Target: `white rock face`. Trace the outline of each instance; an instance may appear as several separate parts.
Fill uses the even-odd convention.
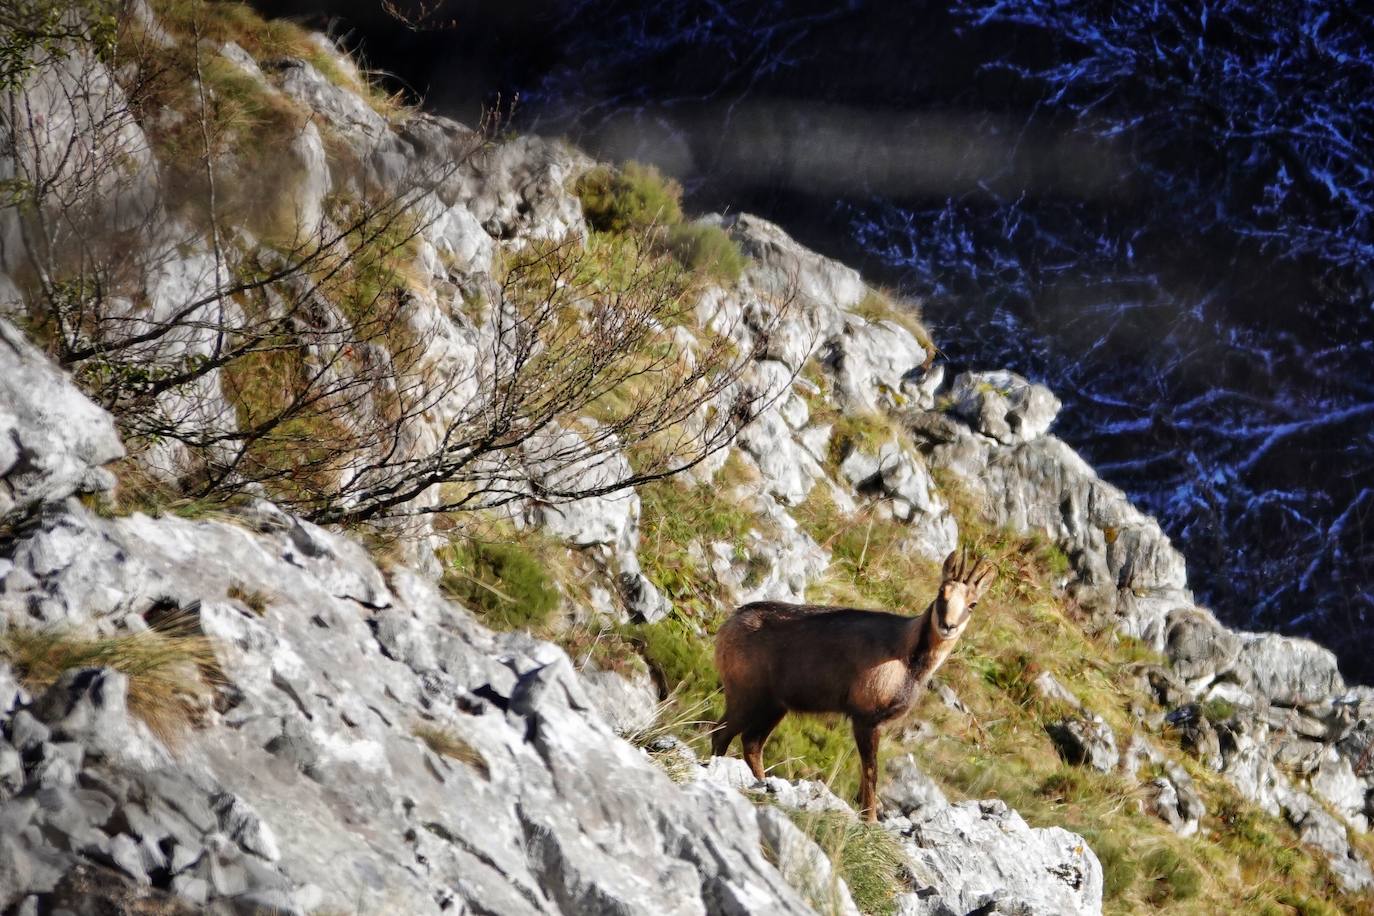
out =
[[[908,547],[928,559],[943,560],[958,544],[957,524],[937,488],[923,459],[896,441],[889,441],[880,447],[876,456],[855,448],[840,462],[840,476],[849,482],[860,495],[882,498],[882,504],[892,516],[912,527],[912,534],[907,540]]]
[[[324,201],[334,187],[321,134],[313,122],[309,122],[293,139],[289,148],[289,154],[295,161],[297,178],[290,184],[295,227],[301,239],[315,238],[321,231],[324,221]]]
[[[632,489],[570,501],[565,494],[585,491],[611,485],[630,476],[632,470],[625,456],[612,448],[604,452],[589,452],[586,442],[596,436],[598,428],[594,421],[586,420],[582,431],[564,429],[531,439],[525,444],[526,467],[535,497],[526,503],[527,520],[576,546],[609,545],[631,552],[634,548],[640,508],[640,498]]]
[[[5,171],[28,187],[43,187],[48,210],[60,215],[65,228],[95,232],[138,228],[158,207],[157,167],[146,136],[129,110],[125,94],[101,62],[81,48],[64,55],[51,55],[29,75],[13,99],[13,124],[9,112],[1,129],[11,148],[2,159]],[[17,240],[8,238],[0,254],[0,271],[12,272],[24,262],[25,253]],[[7,221],[13,217],[12,209],[4,215]]]
[[[1021,817],[999,800],[965,802],[946,806],[918,819],[902,832],[917,881],[936,890],[905,895],[898,912],[913,914],[950,912],[968,913],[995,906],[995,912],[1023,913],[1032,916],[1065,916],[1101,913],[1103,882],[1100,862],[1081,837],[1059,828],[1030,828]]]
[[[859,916],[860,911],[854,903],[844,879],[839,876],[821,848],[798,828],[788,816],[776,807],[762,806],[757,809],[757,817],[764,842],[780,871],[792,886],[797,888],[807,900],[817,904],[820,911],[835,916]]]
[[[1256,688],[1272,703],[1283,706],[1297,706],[1315,703],[1344,692],[1344,682],[1339,672],[1334,654],[1311,641],[1271,634],[1245,636],[1238,658],[1252,671]]]
[[[430,541],[409,548],[414,567],[381,572],[359,545],[258,502],[227,521],[96,517],[65,497],[111,484],[101,465],[123,454],[111,423],[9,326],[0,321],[0,522],[27,519],[0,547],[0,626],[59,624],[102,635],[144,630],[159,613],[181,608],[213,642],[226,682],[177,756],[129,713],[129,678],[109,669],[73,670],[35,697],[0,663],[0,910],[38,911],[23,895],[48,892],[93,859],[142,886],[156,881],[199,910],[250,912],[742,913],[855,912],[852,899],[821,851],[780,808],[853,817],[850,807],[817,781],[755,780],[740,760],[713,759],[679,786],[619,737],[651,726],[659,694],[653,680],[572,668],[560,650],[522,634],[492,634],[434,589]],[[1346,689],[1330,653],[1301,639],[1230,632],[1191,600],[1183,560],[1157,525],[1049,432],[1060,404],[1050,391],[1008,371],[963,373],[946,388],[944,370],[906,328],[851,313],[868,291],[854,270],[808,251],[767,220],[743,215],[705,219],[726,229],[751,259],[740,284],[700,292],[695,327],[674,328],[673,341],[691,355],[710,330],[756,356],[739,384],[778,396],[741,434],[733,458],[750,473],[722,497],[748,506],[758,523],[740,537],[702,536],[689,550],[716,577],[723,601],[805,600],[831,559],[790,514],[820,486],[847,515],[872,502],[910,530],[901,547],[939,561],[959,540],[936,470],[956,475],[992,524],[1044,532],[1071,558],[1066,584],[1083,608],[1165,652],[1173,670],[1155,668],[1148,682],[1166,709],[1141,713],[1146,728],[1177,724],[1185,747],[1324,854],[1347,889],[1374,887],[1374,876],[1346,837],[1374,816],[1374,788],[1363,764],[1374,732],[1374,693]],[[573,240],[587,230],[571,184],[592,162],[565,144],[528,137],[488,144],[454,121],[413,112],[387,117],[301,60],[262,64],[232,43],[219,53],[268,91],[280,91],[315,115],[282,152],[291,207],[305,234],[322,224],[331,193],[412,193],[420,224],[409,323],[426,371],[446,386],[401,442],[422,455],[479,406],[497,341],[500,257],[537,242]],[[997,800],[952,805],[908,756],[894,761],[881,789],[889,828],[904,839],[918,887],[901,899],[901,913],[1098,913],[1102,871],[1081,838],[1057,829],[1033,830]],[[156,214],[157,170],[141,128],[123,116],[120,90],[94,59],[79,55],[35,73],[17,99],[41,117],[0,162],[0,179],[56,167],[55,203],[78,201],[89,218],[123,228]],[[566,493],[624,477],[630,465],[614,448],[602,462],[576,457],[593,424],[573,418],[497,468],[525,495],[514,516],[584,550],[601,572],[584,615],[655,622],[675,611],[638,564],[639,497],[627,491],[569,502]],[[1079,711],[1065,726],[1082,764],[1137,777],[1142,806],[1184,836],[1198,830],[1206,811],[1187,771],[1137,734],[1121,755],[1105,723],[1046,672],[1037,688]],[[130,328],[164,321],[214,288],[216,262],[193,230],[173,225],[148,240],[147,270],[112,308]],[[213,373],[191,390],[165,393],[144,415],[204,431],[231,431],[237,419]],[[832,456],[835,411],[883,412],[915,437]],[[203,308],[136,354],[152,366],[209,353],[214,333]],[[168,478],[193,469],[184,450],[164,443],[142,455]],[[0,214],[0,271],[24,261],[13,215]],[[440,728],[467,750],[444,757],[415,735]],[[157,44],[173,42],[141,0],[130,11]],[[0,272],[0,310],[23,314],[20,289]],[[696,485],[717,486],[724,451],[692,472]],[[319,302],[320,321],[340,321],[335,304]]]
[[[893,322],[871,322],[850,316],[845,320],[842,330],[826,342],[822,357],[835,373],[837,391],[842,402],[850,410],[869,411],[893,405],[906,380],[918,372],[927,357],[926,351],[908,330]]]
[[[382,143],[389,133],[387,122],[358,95],[332,83],[307,61],[289,58],[279,64],[280,70],[278,84],[283,92],[320,116],[342,136],[356,142],[358,152],[368,152]]]
[[[11,324],[0,317],[0,521],[27,513],[42,502],[59,500],[71,494],[109,489],[114,479],[102,466],[125,454],[110,416],[87,400],[54,365]]]
[[[126,815],[134,844],[165,838],[184,890],[246,906],[260,894],[276,894],[287,913],[318,907],[373,906],[436,914],[447,899],[488,912],[660,912],[665,899],[682,913],[810,911],[763,856],[753,807],[741,797],[679,788],[600,719],[560,650],[521,635],[494,636],[420,580],[402,571],[389,587],[359,548],[338,537],[269,512],[235,524],[144,518],[104,521],[79,509],[51,515],[0,578],[0,615],[12,621],[36,607],[40,616],[103,628],[159,605],[198,609],[199,626],[216,641],[233,704],[190,737],[177,762],[150,750],[120,702],[118,677],[96,693],[78,678],[32,711],[54,734],[103,751],[72,771],[109,787],[100,803]],[[38,813],[26,800],[42,788],[43,769],[25,769],[23,788],[0,808],[0,817],[24,817],[103,842],[107,814]],[[473,763],[436,756],[410,730],[425,721],[448,730],[474,750]],[[99,731],[74,724],[65,695],[76,690],[102,706]],[[263,595],[266,609],[261,617],[225,596],[231,586]],[[24,852],[0,851],[0,872],[21,862],[50,861],[39,846]],[[38,886],[1,882],[0,906]],[[207,811],[186,824],[175,811]]]
[[[950,395],[954,410],[970,422],[976,430],[995,439],[1005,445],[1014,445],[1032,441],[1046,433],[1062,405],[1048,388],[1030,383],[1022,377],[1006,370],[991,372],[963,373],[955,379]]]
[[[1113,613],[1121,630],[1163,650],[1167,614],[1178,608],[1195,606],[1188,591],[1185,562],[1154,519],[1138,511],[1120,490],[1100,480],[1093,470],[1060,439],[1046,435],[1020,445],[1003,445],[947,418],[926,414],[937,418],[916,430],[917,436],[931,443],[930,464],[957,473],[993,523],[1024,531],[1042,531],[1074,557],[1076,580],[1074,590],[1081,598],[1100,603]]]
[[[890,810],[913,819],[946,807],[949,803],[942,790],[918,765],[913,755],[907,754],[890,761],[887,766],[885,779],[880,782],[880,797],[882,802]]]

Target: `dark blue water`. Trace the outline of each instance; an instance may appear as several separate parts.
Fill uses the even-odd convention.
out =
[[[514,126],[573,138],[600,156],[655,162],[684,181],[695,209],[744,208],[778,220],[805,242],[925,301],[924,312],[951,360],[973,365],[1006,366],[1050,384],[1066,402],[1057,431],[1160,521],[1186,554],[1198,596],[1233,624],[1315,636],[1339,652],[1348,675],[1373,681],[1374,534],[1374,14],[1355,3],[1239,2],[1212,4],[976,2],[954,4],[588,0],[583,2],[450,5],[454,31],[416,34],[339,5],[357,26],[351,40],[436,106],[470,119],[480,103],[519,96]]]

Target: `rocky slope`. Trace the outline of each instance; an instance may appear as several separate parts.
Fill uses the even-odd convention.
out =
[[[530,493],[487,522],[518,546],[536,538],[557,592],[557,614],[527,632],[496,632],[480,594],[452,587],[476,575],[453,550],[465,534],[429,520],[388,537],[318,527],[276,506],[286,489],[184,513],[132,506],[109,493],[131,464],[171,482],[188,466],[188,446],[148,440],[92,402],[90,375],[65,376],[20,328],[44,343],[23,213],[4,212],[0,396],[0,912],[565,913],[1090,913],[1199,906],[1246,898],[1261,906],[1369,908],[1373,691],[1345,687],[1331,653],[1298,639],[1227,631],[1190,599],[1184,562],[1157,526],[1049,432],[1060,404],[1047,389],[1000,370],[946,377],[922,328],[849,269],[797,246],[781,228],[747,215],[705,217],[748,257],[739,276],[689,287],[694,322],[675,330],[685,352],[718,333],[754,358],[738,383],[770,395],[734,441],[679,480],[562,504],[536,498],[540,464],[531,463]],[[423,364],[455,378],[487,352],[504,258],[538,242],[588,233],[574,181],[595,165],[565,145],[526,137],[493,143],[472,159],[470,130],[439,118],[381,105],[322,38],[292,57],[245,51],[262,23],[235,20],[242,33],[200,39],[201,73],[210,54],[258,104],[306,114],[274,177],[299,227],[328,222],[332,196],[371,186],[404,195],[422,219],[405,270],[407,321],[424,330]],[[767,754],[795,778],[754,782],[737,760],[700,759],[703,711],[687,701],[713,687],[699,663],[719,615],[747,599],[814,597],[915,605],[939,559],[962,541],[997,552],[1004,582],[926,701],[889,758],[882,827],[866,832],[844,801],[841,725],[785,726]],[[120,149],[117,175],[93,188],[55,163],[54,194],[79,187],[134,233],[163,208],[176,167],[158,136],[176,127],[174,107],[108,125],[122,89],[90,55],[79,68],[39,67],[15,96],[45,127],[36,134],[7,121],[11,176],[74,146]],[[219,275],[219,253],[183,235],[146,269],[138,314],[184,317],[185,332],[148,348],[150,366],[211,352],[206,312],[183,313]],[[210,376],[194,403],[176,389],[143,406],[208,430],[243,421],[227,378]],[[176,4],[130,8],[137,34],[172,52],[194,41]],[[481,388],[451,386],[413,430],[421,443]],[[99,73],[104,102],[74,104],[63,80]],[[221,160],[221,183],[250,181],[249,151]],[[892,859],[875,893],[872,861],[852,854],[869,843]],[[434,187],[418,180],[455,158],[464,164]],[[993,769],[964,767],[979,744]],[[223,227],[243,252],[255,235]]]

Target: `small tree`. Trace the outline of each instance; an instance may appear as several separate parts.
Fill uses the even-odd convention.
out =
[[[491,508],[525,497],[556,502],[601,495],[685,470],[723,447],[776,391],[755,391],[740,382],[752,356],[723,335],[686,332],[701,280],[665,251],[656,226],[527,246],[506,256],[496,279],[466,278],[467,316],[435,307],[428,283],[412,279],[416,255],[442,189],[490,147],[481,130],[380,188],[366,179],[368,150],[350,149],[351,138],[320,143],[314,118],[264,82],[223,64],[215,22],[199,8],[183,25],[182,43],[167,48],[166,32],[123,11],[114,41],[92,54],[89,40],[48,44],[6,99],[3,120],[16,168],[5,217],[23,243],[5,262],[22,289],[27,325],[94,398],[111,410],[140,461],[189,496],[222,501],[258,487],[291,509],[320,522],[362,522],[417,513]],[[334,174],[350,176],[310,219],[288,209],[286,221],[269,217],[295,192],[280,152],[304,140],[329,148]],[[272,201],[244,195],[245,166],[226,182],[242,158]],[[139,124],[176,106],[183,120],[145,134]]]

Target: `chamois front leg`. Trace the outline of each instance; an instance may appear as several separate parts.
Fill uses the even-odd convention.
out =
[[[877,820],[876,784],[877,780],[877,755],[880,738],[878,725],[869,725],[853,720],[853,730],[861,764],[860,807],[863,818],[870,823]]]

